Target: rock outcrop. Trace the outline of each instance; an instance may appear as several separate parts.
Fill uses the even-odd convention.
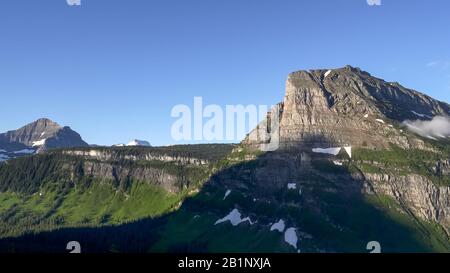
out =
[[[380,148],[388,148],[390,142],[404,148],[425,148],[425,143],[421,139],[401,128],[401,123],[405,120],[426,120],[437,115],[450,115],[450,105],[433,99],[421,93],[403,87],[397,83],[390,83],[374,77],[358,68],[347,66],[343,68],[328,70],[295,71],[289,75],[286,84],[286,93],[283,101],[269,113],[267,118],[243,140],[245,144],[255,146],[272,142],[279,142],[280,146],[287,148],[295,146],[318,147],[346,146]]]
[[[313,148],[325,148],[350,146],[357,149],[362,148],[377,150],[390,150],[392,144],[404,149],[421,149],[435,152],[442,158],[450,158],[450,155],[443,154],[426,139],[414,134],[402,126],[404,120],[430,120],[435,116],[448,116],[450,112],[450,105],[436,100],[419,92],[406,88],[397,83],[390,83],[374,77],[358,68],[347,66],[340,69],[300,71],[292,73],[287,78],[285,99],[271,110],[265,119],[243,140],[243,145],[264,150],[270,144],[277,143],[278,152],[269,157],[271,167],[259,170],[260,174],[252,178],[252,181],[264,180],[259,187],[269,187],[278,181],[280,185],[291,180],[302,180],[302,172],[309,168],[302,160],[297,164],[298,158],[314,157]],[[395,199],[402,208],[404,213],[409,213],[423,220],[439,223],[450,235],[450,187],[444,183],[440,185],[421,174],[412,172],[403,174],[394,167],[386,166],[388,172],[366,172],[361,170],[350,179],[338,174],[329,174],[325,177],[323,173],[316,174],[344,189],[343,192],[361,192],[365,194],[375,194],[386,195]],[[441,159],[432,168],[424,166],[422,168],[436,177],[448,177],[450,173],[450,161]],[[364,162],[376,169],[376,162]],[[294,152],[294,157],[281,159]],[[303,151],[295,153],[297,148]],[[333,162],[331,154],[329,161]]]
[[[434,184],[428,179],[422,176],[415,174],[410,174],[402,176],[385,174],[375,174],[365,174],[365,178],[371,185],[376,193],[381,194],[385,194],[393,198],[406,210],[408,210],[422,219],[440,223],[447,231],[450,235],[450,187],[446,186],[438,186]]]

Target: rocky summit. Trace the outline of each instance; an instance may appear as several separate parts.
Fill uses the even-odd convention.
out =
[[[372,76],[368,73],[358,68],[348,66],[337,69],[303,70],[289,74],[286,84],[286,91],[284,100],[268,113],[268,118],[247,136],[243,143],[251,145],[260,145],[274,140],[280,142],[281,147],[327,147],[342,146],[384,148],[388,148],[390,142],[404,148],[424,148],[424,142],[415,135],[403,129],[402,123],[406,120],[429,120],[435,116],[448,116],[450,112],[450,105],[436,100],[426,95],[411,89],[406,88],[397,83],[387,82]]]
[[[0,149],[12,153],[18,154],[22,151],[31,153],[31,151],[36,151],[41,152],[47,149],[54,148],[81,147],[85,147],[89,145],[81,139],[80,135],[69,127],[62,127],[57,123],[49,119],[41,118],[18,129],[10,131],[0,134]]]

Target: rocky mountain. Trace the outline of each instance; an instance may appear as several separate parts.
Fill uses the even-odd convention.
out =
[[[450,141],[442,127],[448,126],[449,105],[395,83],[388,83],[356,68],[348,66],[344,68],[293,72],[288,77],[285,97],[239,145],[185,145],[165,147],[92,147],[64,149],[12,160],[0,167],[0,251],[35,251],[64,252],[67,241],[77,239],[83,240],[83,250],[89,252],[275,252],[368,252],[368,243],[375,241],[381,245],[382,252],[450,252]]]
[[[143,140],[139,140],[135,139],[126,144],[120,143],[121,144],[112,145],[112,147],[117,147],[134,146],[151,147],[151,144],[147,141]]]
[[[286,93],[283,101],[269,114],[267,119],[248,135],[244,143],[251,145],[259,145],[269,142],[274,138],[283,147],[304,146],[308,147],[335,146],[345,146],[379,148],[388,148],[390,142],[404,148],[423,148],[425,143],[414,135],[403,129],[402,123],[406,120],[431,120],[432,117],[450,115],[450,105],[433,99],[425,94],[406,88],[397,83],[390,83],[372,76],[368,73],[350,66],[331,70],[314,70],[293,72],[288,77],[286,84]],[[277,125],[276,130],[271,129],[272,122]]]
[[[82,140],[81,136],[76,132],[72,130],[68,126],[63,127],[56,123],[48,119],[43,118],[35,121],[20,128],[19,129],[0,134],[0,150],[3,150],[4,156],[14,157],[14,155],[27,154],[35,152],[41,152],[53,148],[82,147],[88,146],[88,144]]]

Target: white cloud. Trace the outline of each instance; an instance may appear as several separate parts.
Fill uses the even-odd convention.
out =
[[[413,121],[408,120],[403,122],[403,126],[404,125],[411,131],[415,133],[424,137],[432,138],[443,138],[450,137],[450,118],[447,116],[436,116],[430,121],[419,120]]]

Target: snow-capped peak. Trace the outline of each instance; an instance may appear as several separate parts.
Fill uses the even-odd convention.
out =
[[[136,139],[131,141],[126,145],[129,146],[151,146],[149,142],[144,140],[138,140]]]

